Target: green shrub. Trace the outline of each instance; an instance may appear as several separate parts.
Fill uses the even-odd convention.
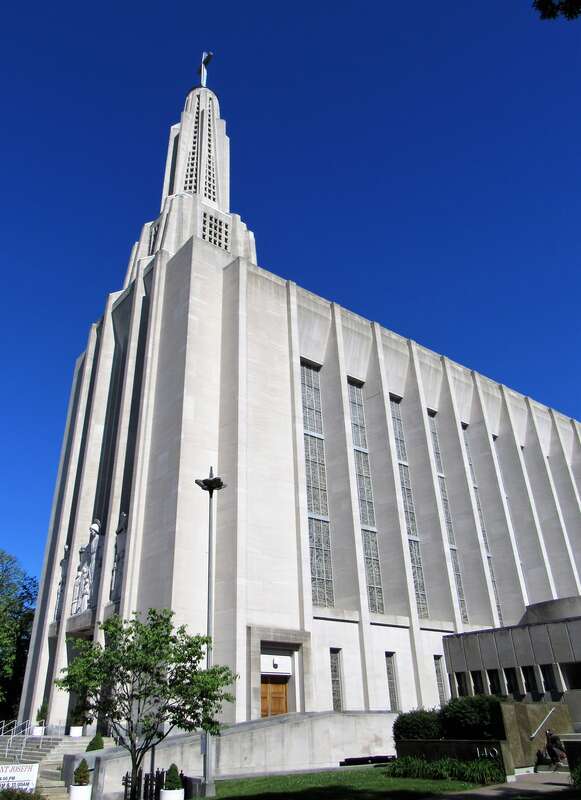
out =
[[[398,716],[394,723],[393,730],[393,735],[396,740],[409,739],[438,739],[442,738],[442,727],[440,721],[438,712],[435,710],[427,710],[419,709],[413,711],[402,713]]]
[[[500,764],[496,761],[488,759],[478,759],[478,760],[466,762],[461,762],[463,767],[461,780],[472,783],[483,784],[481,785],[504,783],[506,779],[505,771]]]
[[[46,701],[43,701],[37,712],[36,721],[38,724],[45,723],[48,711],[48,706]]]
[[[444,758],[433,761],[428,761],[422,758],[407,756],[391,762],[386,768],[386,773],[389,777],[437,780],[453,780],[484,785],[505,782],[505,775],[503,769],[497,762],[486,759],[481,759],[473,761],[462,761],[452,758]]]
[[[96,750],[100,750],[104,748],[104,743],[101,734],[97,732],[91,740],[86,748],[86,752],[94,751]]]
[[[86,713],[83,705],[78,705],[74,708],[70,714],[70,725],[75,726],[83,726],[87,723]]]
[[[443,737],[449,739],[503,739],[505,736],[500,703],[496,696],[477,695],[470,697],[461,697],[453,699],[439,711],[439,716]]]
[[[77,786],[85,786],[89,784],[89,770],[88,766],[87,761],[83,758],[78,766],[74,771],[74,779],[73,783]]]
[[[12,789],[0,789],[0,800],[46,800],[39,792],[27,792],[22,790]]]
[[[581,789],[581,764],[580,764],[571,771],[571,781],[574,786]]]
[[[164,790],[178,790],[183,788],[181,778],[179,774],[178,769],[176,765],[172,763],[167,772],[165,776]]]

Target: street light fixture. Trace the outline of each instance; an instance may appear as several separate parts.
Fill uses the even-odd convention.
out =
[[[207,603],[207,635],[210,640],[206,653],[206,666],[209,671],[213,664],[212,642],[213,638],[214,574],[213,543],[213,493],[227,487],[219,476],[214,476],[213,467],[210,467],[209,477],[204,479],[196,479],[195,483],[203,490],[208,492],[209,498],[208,550],[208,580]],[[212,751],[212,741],[210,733],[206,731],[203,764],[203,774],[204,796],[209,797],[214,797],[216,792],[213,774]]]

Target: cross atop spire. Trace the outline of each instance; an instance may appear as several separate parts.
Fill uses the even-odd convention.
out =
[[[201,87],[206,87],[207,79],[207,67],[213,56],[213,52],[207,52],[203,51],[202,58],[200,66],[198,70],[198,74],[200,75],[200,83]]]

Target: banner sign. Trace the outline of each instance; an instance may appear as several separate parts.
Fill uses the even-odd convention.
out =
[[[37,779],[39,766],[38,762],[33,764],[22,764],[8,765],[0,764],[0,790],[7,789],[12,789],[21,791],[32,792],[35,790]]]

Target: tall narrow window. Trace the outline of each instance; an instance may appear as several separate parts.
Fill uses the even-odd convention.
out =
[[[463,435],[466,453],[471,477],[481,533],[486,551],[487,561],[495,602],[499,619],[500,625],[503,625],[503,617],[498,588],[494,570],[493,558],[487,533],[477,481],[469,443],[468,426],[463,424]]]
[[[339,712],[343,710],[342,676],[341,675],[341,650],[336,648],[331,648],[330,655],[331,683],[333,710]]]
[[[394,652],[386,652],[385,655],[387,679],[389,703],[389,711],[397,711],[400,709],[398,693],[396,666],[396,656]]]
[[[462,619],[466,624],[469,620],[463,584],[462,573],[458,554],[449,501],[443,461],[439,440],[436,417],[435,413],[429,412],[429,424],[437,473],[439,489],[442,504],[450,554],[454,576],[457,597]]]
[[[412,491],[403,423],[400,406],[400,400],[393,397],[390,400],[396,450],[408,540],[418,615],[422,618],[427,618],[429,614],[428,602],[423,569],[418,528]]]
[[[349,380],[348,386],[358,494],[360,520],[361,524],[369,610],[373,612],[384,613],[384,603],[375,515],[365,421],[362,386]]]
[[[334,603],[334,598],[329,518],[325,458],[320,390],[319,369],[307,364],[301,364],[301,372],[307,499],[311,569],[312,600],[314,605],[332,607]]]
[[[447,701],[444,676],[443,663],[442,655],[434,655],[434,662],[435,670],[439,701],[441,706],[445,705]]]

